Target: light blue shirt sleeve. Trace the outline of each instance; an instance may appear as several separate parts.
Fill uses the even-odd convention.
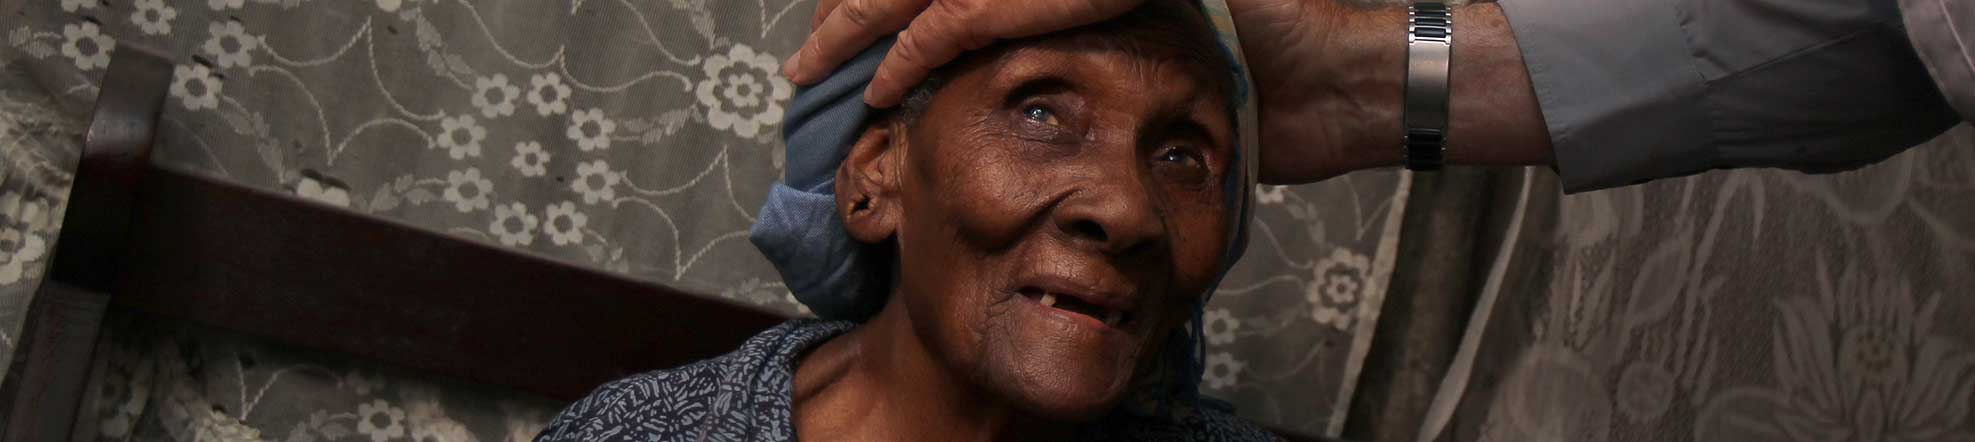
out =
[[[1557,169],[1566,191],[1579,192],[1734,167],[1779,167],[1811,172],[1840,172],[1876,162],[1933,137],[1961,120],[1932,80],[1909,41],[1895,0],[1500,0],[1521,51],[1553,143]]]

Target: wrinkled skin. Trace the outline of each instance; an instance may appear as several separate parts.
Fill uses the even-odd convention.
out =
[[[896,283],[886,306],[867,323],[813,351],[797,369],[798,436],[915,438],[969,434],[969,419],[1007,439],[1012,422],[1074,423],[1098,417],[1120,401],[1140,365],[1156,356],[1161,340],[1177,330],[1218,275],[1230,225],[1224,183],[1231,164],[1235,131],[1224,97],[1206,88],[1199,68],[1070,39],[1011,49],[958,68],[917,118],[891,118],[869,126],[840,170],[836,192],[847,229],[860,241],[897,248]],[[1130,314],[1118,325],[1038,302],[1038,286],[1102,299]],[[942,435],[898,430],[920,425],[955,428]],[[886,423],[901,412],[919,422]]]

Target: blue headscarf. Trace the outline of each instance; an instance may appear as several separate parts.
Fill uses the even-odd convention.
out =
[[[783,135],[787,145],[785,181],[774,185],[748,237],[777,268],[793,296],[821,318],[863,321],[882,308],[890,290],[884,251],[872,250],[849,235],[838,214],[833,189],[838,168],[865,127],[866,120],[877,111],[863,103],[863,92],[895,40],[889,37],[874,44],[821,82],[797,92],[784,119]],[[1253,100],[1230,16],[1223,0],[1199,0],[1203,12],[1216,29],[1236,86],[1232,100],[1237,127],[1237,147],[1225,185],[1232,231],[1214,287],[1245,251],[1256,173],[1256,122]],[[1201,373],[1204,348],[1200,313],[1211,291],[1201,297],[1185,333],[1177,333],[1165,352],[1171,359],[1168,366],[1183,373],[1171,387],[1174,395],[1193,399]]]

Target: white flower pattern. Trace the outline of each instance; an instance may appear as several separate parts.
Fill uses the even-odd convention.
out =
[[[553,156],[544,150],[539,142],[527,141],[516,144],[516,154],[511,161],[510,164],[525,177],[534,177],[544,175],[547,170],[547,164]]]
[[[111,52],[116,48],[115,39],[101,33],[98,25],[93,22],[85,21],[80,23],[65,25],[63,29],[64,42],[61,48],[61,53],[72,60],[78,70],[89,71],[108,66]]]
[[[17,226],[29,232],[46,231],[50,226],[50,211],[49,204],[44,200],[26,197],[15,191],[9,191],[0,195],[0,218],[4,218],[8,224]]]
[[[569,96],[572,92],[570,87],[563,83],[559,74],[551,72],[532,76],[530,80],[532,87],[527,97],[528,102],[533,105],[541,116],[548,116],[560,114],[567,112]]]
[[[566,131],[566,136],[570,139],[577,142],[580,149],[584,151],[600,150],[609,148],[612,141],[610,137],[616,129],[616,123],[610,119],[605,117],[601,110],[593,108],[586,111],[577,111],[572,114],[569,126]]]
[[[172,96],[178,98],[182,106],[189,111],[205,109],[217,109],[223,85],[221,81],[214,76],[210,68],[200,63],[190,65],[180,65],[174,68],[174,81],[169,91]]]
[[[607,163],[603,160],[596,160],[588,163],[579,163],[576,168],[578,177],[572,181],[570,185],[571,189],[581,195],[585,204],[595,204],[599,202],[610,202],[616,198],[615,187],[621,182],[621,175],[610,170]]]
[[[1232,353],[1218,352],[1208,356],[1203,377],[1203,385],[1209,389],[1216,390],[1229,390],[1238,384],[1240,374],[1246,367],[1246,363],[1236,358]]]
[[[441,120],[441,131],[435,138],[435,147],[446,149],[451,157],[456,160],[472,157],[479,157],[481,153],[481,143],[487,136],[487,130],[478,124],[476,120],[470,115],[462,115],[455,117],[446,117]]]
[[[405,414],[404,410],[382,399],[378,399],[368,403],[360,404],[356,414],[358,418],[357,432],[370,438],[371,442],[382,442],[403,437],[407,434],[404,426]]]
[[[41,259],[47,251],[45,240],[33,232],[25,231],[17,227],[0,228],[0,284],[11,284],[22,280],[28,268],[27,265]]]
[[[415,3],[417,0],[376,0],[377,7],[386,12],[398,12],[403,7],[405,3]]]
[[[349,207],[351,203],[348,190],[339,183],[326,183],[310,176],[304,175],[297,183],[293,189],[296,195],[302,198],[342,207]]]
[[[177,15],[177,9],[166,4],[164,0],[137,0],[134,5],[137,9],[130,17],[133,23],[137,25],[144,33],[152,35],[160,35],[169,34],[171,30],[171,22]]]
[[[196,423],[194,439],[200,441],[225,442],[259,442],[263,440],[259,431],[245,424],[239,420],[229,416],[218,410],[207,410],[205,415]]]
[[[1236,337],[1235,333],[1240,329],[1241,321],[1233,316],[1229,310],[1222,308],[1208,310],[1204,316],[1203,329],[1208,345],[1223,345],[1233,342]]]
[[[444,417],[440,417],[416,423],[412,428],[410,441],[415,442],[444,442],[467,441],[473,440],[473,436],[464,425],[452,419]]]
[[[105,371],[105,378],[98,391],[99,410],[107,411],[108,417],[100,421],[98,434],[105,438],[121,440],[128,439],[148,405],[154,370],[149,361],[138,361],[127,366],[113,366]],[[112,361],[130,361],[138,358],[130,349],[120,346],[110,346]]]
[[[1283,186],[1262,184],[1258,184],[1256,188],[1256,201],[1260,204],[1280,204],[1284,202],[1285,198],[1285,190],[1290,186]]]
[[[708,57],[702,66],[706,77],[698,83],[695,92],[700,104],[705,107],[709,124],[715,129],[732,131],[743,138],[753,138],[760,134],[762,127],[778,124],[784,114],[782,103],[792,96],[793,86],[779,75],[779,62],[771,55],[757,52],[746,44],[735,44],[724,54],[715,54]]]
[[[482,178],[478,168],[470,167],[462,171],[455,171],[449,172],[447,178],[448,186],[444,192],[443,197],[446,201],[452,202],[459,212],[465,213],[488,208],[489,204],[489,196],[492,189],[492,181]]]
[[[519,96],[519,87],[510,85],[506,76],[502,74],[496,74],[491,77],[484,77],[476,80],[476,90],[471,101],[475,107],[479,108],[483,117],[490,118],[511,115],[515,112],[515,102]]]
[[[495,207],[495,219],[489,227],[489,231],[495,234],[501,244],[508,246],[527,246],[533,242],[535,230],[538,224],[537,217],[529,213],[525,204],[518,202],[508,204]]]
[[[230,20],[223,22],[214,22],[209,25],[209,37],[203,45],[204,50],[221,68],[248,67],[252,65],[253,56],[251,52],[258,47],[258,39],[247,32],[242,22]]]
[[[557,245],[583,244],[583,230],[587,223],[587,216],[578,210],[577,206],[573,202],[564,201],[558,204],[552,204],[546,208],[547,221],[543,227],[544,231],[549,234],[552,242]]]
[[[1320,259],[1313,267],[1313,276],[1306,292],[1306,300],[1312,305],[1312,318],[1317,322],[1341,331],[1348,331],[1352,324],[1357,304],[1365,293],[1369,293],[1371,281],[1370,275],[1371,264],[1368,257],[1342,247],[1333,250],[1330,256]]]

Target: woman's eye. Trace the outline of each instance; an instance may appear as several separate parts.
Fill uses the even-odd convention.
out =
[[[1050,108],[1039,105],[1031,105],[1023,109],[1023,116],[1029,120],[1054,126],[1060,124],[1056,115]]]
[[[1183,183],[1196,184],[1205,180],[1209,173],[1205,160],[1199,152],[1182,146],[1175,146],[1162,149],[1156,153],[1154,167],[1164,176],[1177,182]]]
[[[1184,147],[1175,146],[1162,149],[1158,155],[1158,160],[1162,162],[1181,165],[1204,167],[1204,161],[1198,153]]]

